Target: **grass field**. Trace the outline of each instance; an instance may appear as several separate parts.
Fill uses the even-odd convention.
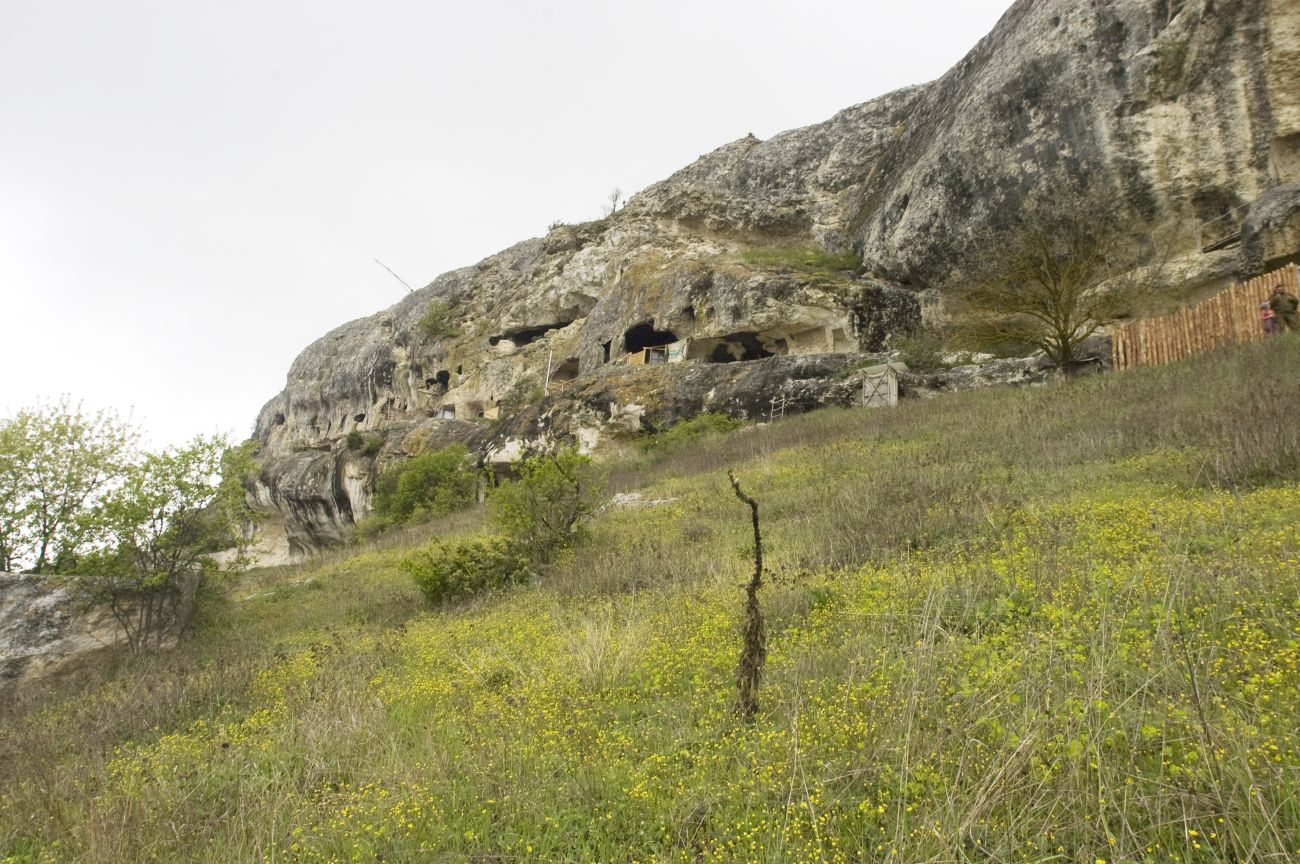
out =
[[[656,506],[605,510],[541,582],[449,608],[425,609],[399,563],[426,536],[482,531],[482,513],[466,512],[301,566],[247,574],[173,653],[124,660],[92,680],[70,681],[7,708],[0,723],[0,858],[6,862],[649,861],[1204,862],[1297,861],[1300,850],[1300,339],[1284,338],[1173,366],[1015,390],[968,392],[877,411],[831,410],[642,451],[608,465],[610,491],[637,489]],[[726,484],[728,466],[760,504],[771,578],[761,594],[768,625],[768,660],[756,723],[747,726],[733,712],[743,584],[752,566],[748,514]]]

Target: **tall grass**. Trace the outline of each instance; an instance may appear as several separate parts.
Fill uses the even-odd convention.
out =
[[[827,410],[615,464],[615,484],[667,503],[599,514],[587,539],[553,566],[547,582],[427,613],[398,564],[432,532],[473,532],[475,512],[385,536],[382,548],[341,549],[310,564],[252,575],[173,653],[126,660],[97,680],[71,682],[6,707],[0,723],[0,861],[997,861],[1288,861],[1300,854],[1300,639],[1296,383],[1300,339],[1277,339],[1184,364],[1030,388],[958,394],[885,411]],[[750,524],[725,483],[727,465],[762,503],[768,655],[761,710],[750,728],[733,711],[741,586],[752,568]]]

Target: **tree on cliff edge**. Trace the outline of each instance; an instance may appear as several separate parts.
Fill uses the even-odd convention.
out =
[[[38,573],[69,568],[91,540],[94,528],[87,519],[100,495],[112,484],[132,455],[138,436],[135,429],[112,412],[89,413],[65,400],[20,411],[11,418],[0,420],[0,564],[5,570],[26,567]]]
[[[95,516],[103,537],[102,550],[85,556],[69,579],[73,588],[89,603],[108,608],[121,626],[133,651],[160,647],[181,633],[200,593],[217,572],[229,573],[247,566],[246,550],[251,539],[245,528],[248,517],[242,482],[253,464],[248,448],[231,447],[222,436],[199,437],[183,447],[145,454],[125,468],[116,485],[101,500]],[[220,567],[215,553],[224,553]]]
[[[1068,371],[1077,363],[1079,346],[1105,324],[1130,314],[1136,302],[1159,281],[1166,249],[1124,199],[1104,192],[1066,188],[1021,210],[1008,229],[982,239],[978,245],[982,250],[958,291],[956,341],[964,347],[981,350],[1009,343],[1024,343],[1039,347],[1057,367]]]

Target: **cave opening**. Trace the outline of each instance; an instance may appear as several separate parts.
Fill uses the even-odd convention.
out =
[[[758,332],[742,331],[714,339],[693,340],[688,353],[688,359],[699,360],[710,363],[726,363],[755,360],[788,354],[789,349],[788,342],[784,339],[769,340],[765,345]]]
[[[625,351],[630,354],[645,350],[646,348],[664,346],[678,341],[678,337],[671,331],[659,331],[655,329],[652,321],[645,321],[635,325],[627,330],[624,335],[624,341]]]
[[[450,373],[446,370],[440,370],[433,376],[425,379],[425,386],[431,389],[441,392],[446,392],[449,387],[450,377]]]
[[[552,382],[563,382],[575,379],[579,373],[579,361],[577,357],[568,357],[554,369],[551,375]]]
[[[366,418],[366,413],[358,413],[354,415],[353,419],[357,424],[364,422]]]
[[[601,343],[601,347],[603,352],[603,363],[609,363],[611,358],[611,352],[612,340]]]
[[[489,344],[495,346],[504,340],[511,341],[516,347],[522,347],[536,341],[549,333],[563,328],[577,319],[571,319],[562,321],[527,327],[513,328],[501,334],[489,337]]]

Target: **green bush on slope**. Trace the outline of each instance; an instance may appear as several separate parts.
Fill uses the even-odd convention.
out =
[[[411,576],[427,602],[436,604],[463,599],[483,592],[525,583],[534,575],[530,562],[518,545],[498,537],[480,537],[454,541],[432,541],[403,560],[402,566]]]
[[[643,437],[637,441],[643,450],[653,453],[665,453],[693,445],[702,438],[717,436],[730,432],[744,425],[743,421],[718,412],[703,412],[689,419],[678,422],[661,431]]]
[[[402,567],[409,572],[426,600],[432,605],[461,599],[489,590],[525,583],[547,564],[556,553],[571,546],[577,538],[581,520],[591,513],[597,484],[591,460],[570,447],[525,458],[513,467],[518,476],[493,490],[489,498],[489,513],[501,535],[448,541],[435,539],[403,561]]]
[[[397,522],[423,517],[437,517],[468,506],[474,502],[480,477],[464,444],[455,443],[431,452],[416,456],[385,471],[376,483],[374,512],[379,516]]]

